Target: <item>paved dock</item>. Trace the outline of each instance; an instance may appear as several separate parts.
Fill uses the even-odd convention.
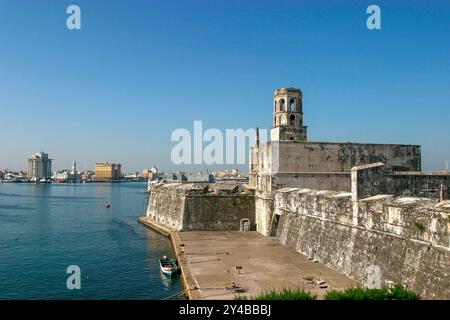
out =
[[[333,289],[341,290],[357,284],[353,280],[327,267],[320,263],[309,260],[303,255],[290,248],[281,245],[276,238],[264,236],[256,232],[207,232],[172,232],[171,236],[178,259],[183,272],[183,279],[190,299],[233,299],[237,295],[254,296],[273,289],[292,288],[302,288],[322,298],[327,291]],[[312,277],[325,281],[326,288],[321,288],[313,281],[304,280],[304,277]],[[233,282],[246,291],[238,294],[234,289],[225,289],[231,287]]]

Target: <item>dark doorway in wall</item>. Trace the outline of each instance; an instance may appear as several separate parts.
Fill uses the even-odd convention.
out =
[[[279,220],[280,216],[278,214],[274,214],[272,221],[270,236],[274,237],[275,235],[276,237],[277,227],[278,229]]]

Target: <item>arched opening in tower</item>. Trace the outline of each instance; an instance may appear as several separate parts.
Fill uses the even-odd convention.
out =
[[[282,99],[280,101],[280,111],[285,111],[285,101],[286,100]]]
[[[295,115],[291,114],[293,115],[290,115],[290,125],[293,126],[295,125]]]
[[[295,99],[290,99],[290,111],[295,112]]]

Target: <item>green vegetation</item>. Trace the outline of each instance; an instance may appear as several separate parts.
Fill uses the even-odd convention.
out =
[[[414,222],[415,226],[421,231],[419,232],[423,232],[425,229],[424,225],[422,223],[418,222]]]
[[[331,291],[326,294],[325,300],[417,300],[418,296],[412,291],[406,289],[400,284],[396,284],[394,287],[390,288],[373,289],[361,288],[350,288],[343,291]]]
[[[259,295],[255,297],[250,297],[249,299],[245,296],[238,296],[234,298],[237,300],[313,300],[317,298],[310,293],[303,290],[297,289],[299,290],[293,290],[284,288],[280,291],[273,290]]]
[[[416,293],[407,289],[398,283],[392,288],[371,289],[356,287],[347,289],[344,291],[329,291],[325,296],[325,300],[415,300],[419,299]],[[273,290],[254,297],[250,297],[239,295],[235,297],[235,300],[315,300],[317,297],[306,291],[298,289],[298,290],[283,289],[280,291]]]

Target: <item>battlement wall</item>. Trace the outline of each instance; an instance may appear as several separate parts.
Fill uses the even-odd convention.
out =
[[[382,283],[400,282],[418,293],[425,298],[450,298],[450,291],[448,287],[450,280],[450,246],[449,229],[450,201],[439,202],[425,198],[397,197],[382,194],[354,201],[351,193],[304,189],[286,188],[274,192],[274,214],[272,223],[275,224],[276,236],[282,243],[362,283],[367,283],[367,268],[372,265],[380,267]]]
[[[149,198],[146,216],[154,223],[169,229],[179,231],[238,231],[240,228],[240,220],[247,218],[254,224],[255,210],[255,205],[254,196],[252,192],[243,188],[237,184],[231,183],[160,183],[151,187],[149,191]]]

